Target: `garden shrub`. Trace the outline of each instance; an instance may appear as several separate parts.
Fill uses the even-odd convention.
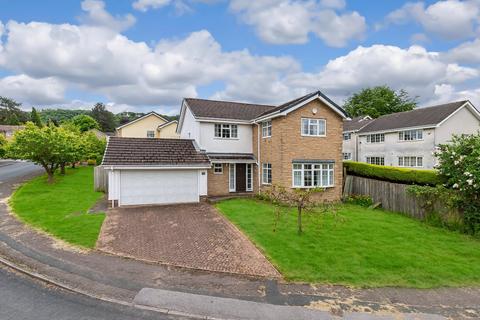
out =
[[[345,201],[346,203],[358,205],[365,207],[370,207],[372,204],[373,206],[373,201],[371,197],[367,195],[359,195],[353,194],[349,196],[345,199]]]
[[[370,164],[350,161],[344,161],[344,166],[348,173],[353,175],[382,180],[399,183],[426,185],[434,186],[442,183],[445,180],[438,174],[436,170],[412,169],[408,168],[402,168],[387,166],[374,165]]]

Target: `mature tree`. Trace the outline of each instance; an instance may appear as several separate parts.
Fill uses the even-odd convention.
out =
[[[101,162],[105,151],[106,145],[106,139],[102,138],[98,138],[93,132],[85,132],[82,137],[83,149],[85,160],[95,160],[98,166]]]
[[[7,156],[14,159],[18,159],[29,160],[42,166],[45,170],[48,176],[48,182],[51,183],[54,181],[54,174],[59,167],[69,161],[75,141],[75,135],[68,130],[50,125],[40,128],[31,122],[28,122],[24,130],[20,130],[15,133],[13,139],[9,144],[7,148]]]
[[[88,131],[92,129],[99,129],[100,127],[98,123],[95,119],[88,115],[78,115],[74,117],[69,121],[74,125],[77,126],[82,133]]]
[[[11,125],[18,125],[28,121],[28,114],[20,109],[21,104],[12,99],[5,97],[0,96],[0,124]]]
[[[402,90],[397,92],[387,86],[378,86],[371,88],[365,88],[349,97],[345,103],[344,107],[348,114],[353,117],[360,116],[369,116],[373,118],[376,118],[380,116],[393,113],[413,110],[417,105],[416,98],[411,98],[406,91]]]
[[[115,130],[116,124],[114,114],[106,109],[105,105],[102,103],[98,103],[92,108],[91,112],[91,116],[97,121],[99,125],[101,130],[104,132],[112,132]]]
[[[85,114],[87,115],[91,112],[88,110],[82,110],[60,109],[44,109],[39,112],[39,113],[43,123],[48,123],[49,121],[53,121],[58,124],[67,122],[67,121],[71,120],[74,116]]]
[[[439,159],[438,171],[448,181],[445,185],[457,191],[457,197],[455,198],[457,205],[463,212],[464,225],[468,233],[472,234],[476,234],[480,233],[480,133],[473,135],[467,135],[453,136],[450,143],[440,145],[436,155]]]
[[[33,123],[39,127],[43,127],[43,124],[37,111],[33,106],[32,109],[31,113],[30,118]]]

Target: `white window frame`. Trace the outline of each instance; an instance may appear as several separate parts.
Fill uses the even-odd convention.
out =
[[[384,166],[385,164],[385,157],[381,156],[367,156],[365,162],[369,164],[380,165]]]
[[[416,129],[414,130],[409,130],[399,131],[399,141],[405,142],[412,141],[419,141],[423,140],[423,129]]]
[[[272,167],[271,163],[262,163],[262,184],[265,185],[271,185],[272,183]]]
[[[329,188],[335,186],[335,164],[332,162],[321,162],[317,163],[292,163],[292,188]],[[300,178],[301,184],[296,183],[295,178],[296,176]],[[306,176],[310,176],[310,183],[306,185]],[[326,183],[324,183],[324,177],[326,177]]]
[[[315,137],[326,137],[327,127],[326,119],[306,118],[301,118],[301,134],[302,136]],[[323,123],[323,132],[320,132],[320,127],[321,129],[320,123]],[[315,127],[316,129],[316,133],[317,134],[313,133]],[[305,129],[305,123],[306,125],[307,131],[303,130]]]
[[[155,131],[153,130],[148,130],[147,133],[147,138],[155,138]]]
[[[253,168],[251,163],[247,163],[246,166],[246,191],[253,191]]]
[[[385,134],[383,133],[378,133],[376,134],[370,134],[366,136],[367,143],[373,143],[371,144],[380,143],[384,143],[385,141]]]
[[[421,156],[399,156],[398,159],[398,166],[400,167],[419,168],[423,168],[423,157]],[[420,161],[420,166],[419,164]]]
[[[223,174],[223,164],[221,163],[214,163],[213,166],[213,173],[216,174]]]
[[[343,160],[352,160],[352,153],[350,152],[343,152],[342,155]]]
[[[348,133],[343,133],[343,139],[344,141],[348,141],[351,140],[351,134],[350,132]]]
[[[262,130],[262,138],[270,138],[272,133],[272,121],[270,120],[269,120],[262,122],[262,126],[261,124]]]
[[[232,163],[230,164],[229,165],[229,192],[236,192],[236,164]]]
[[[231,124],[215,123],[214,126],[214,137],[218,139],[238,139],[238,125],[236,124]]]

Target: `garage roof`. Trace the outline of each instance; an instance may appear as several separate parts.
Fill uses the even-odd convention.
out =
[[[133,138],[111,137],[108,142],[102,165],[107,166],[180,166],[211,165],[207,155],[197,150],[193,140],[187,139],[167,139],[145,138]]]

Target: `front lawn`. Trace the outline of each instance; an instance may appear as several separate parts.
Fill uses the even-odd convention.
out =
[[[38,177],[26,183],[16,190],[11,199],[10,204],[15,214],[24,222],[40,229],[56,237],[74,245],[89,248],[94,248],[105,214],[88,214],[87,211],[102,197],[102,193],[93,191],[93,167],[81,167],[76,169],[67,169],[66,176],[56,175],[54,184],[48,184],[46,175]]]
[[[250,199],[234,199],[218,203],[217,208],[244,232],[257,245],[288,280],[349,285],[364,287],[394,286],[424,288],[444,286],[467,286],[480,284],[480,241],[467,236],[430,226],[404,216],[379,210],[372,210],[352,205],[340,205],[338,214],[341,218],[336,219],[331,215],[312,215],[305,217],[304,234],[300,236],[296,234],[296,216],[294,212],[281,220],[275,233],[273,232],[274,216],[272,207],[269,203]]]

